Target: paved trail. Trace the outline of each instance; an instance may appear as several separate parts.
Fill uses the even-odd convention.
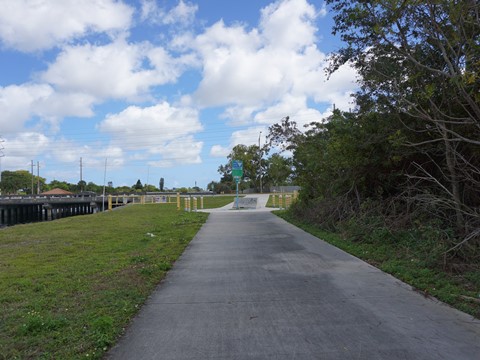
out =
[[[398,280],[279,219],[262,208],[258,211],[242,210],[213,211],[208,220],[165,279],[148,301],[118,344],[109,354],[110,359],[365,359],[425,359],[480,360],[480,322],[465,314],[420,295]]]

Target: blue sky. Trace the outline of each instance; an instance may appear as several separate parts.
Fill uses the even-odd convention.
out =
[[[157,184],[162,176],[167,188],[198,185],[205,188],[210,181],[219,179],[218,166],[224,164],[231,148],[238,144],[258,144],[259,133],[263,144],[269,126],[288,115],[300,124],[318,121],[330,114],[333,105],[346,110],[352,106],[350,94],[355,90],[355,70],[345,65],[327,81],[325,73],[329,53],[341,47],[339,40],[331,35],[332,15],[322,1],[292,0],[267,1],[263,0],[228,1],[222,0],[176,1],[164,0],[61,0],[0,0],[0,137],[2,147],[1,170],[30,170],[31,161],[40,164],[39,172],[48,182],[55,179],[75,183],[80,180],[80,158],[82,158],[83,180],[103,184],[105,163],[107,158],[106,182],[111,181],[114,186],[133,185],[139,179],[144,183]]]

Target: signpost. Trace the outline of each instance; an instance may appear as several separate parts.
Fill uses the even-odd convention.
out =
[[[239,185],[238,185],[243,175],[243,161],[239,160],[232,160],[232,175],[235,180],[236,186],[236,208],[238,211],[239,207]]]

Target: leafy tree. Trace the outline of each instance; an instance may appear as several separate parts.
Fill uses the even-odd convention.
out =
[[[229,184],[231,188],[235,187],[232,175],[232,160],[241,160],[243,163],[243,172],[244,178],[249,178],[252,182],[253,186],[259,188],[260,184],[260,175],[263,171],[266,165],[265,161],[261,159],[261,149],[256,145],[247,146],[242,144],[235,146],[227,157],[228,161],[225,165],[221,165],[218,170],[222,177],[220,182],[223,183]]]
[[[48,184],[47,189],[50,190],[57,188],[68,191],[70,191],[70,184],[64,181],[54,180],[53,180]]]
[[[143,186],[140,180],[139,178],[134,186],[131,187],[134,188],[136,190],[142,190],[143,188]]]
[[[86,183],[84,180],[80,180],[77,185],[78,186],[78,190],[80,191],[84,191],[86,187],[87,184]]]
[[[295,184],[302,186],[302,198],[306,201],[319,198],[335,198],[349,193],[359,200],[380,195],[385,196],[391,195],[398,191],[398,185],[403,181],[401,177],[404,158],[399,155],[398,148],[394,140],[398,136],[396,124],[375,113],[362,115],[343,112],[336,110],[324,123],[312,123],[307,131],[303,133],[298,130],[294,121],[290,120],[271,126],[268,137],[272,146],[282,146],[293,152],[292,164],[295,171]],[[284,169],[286,175],[288,162],[278,158],[280,169]]]
[[[126,186],[121,186],[116,188],[115,187],[115,192],[119,194],[127,194],[131,192],[132,191],[132,187]]]
[[[27,193],[30,194],[32,190],[32,177],[31,173],[26,170],[8,171],[6,170],[2,172],[2,177],[0,185],[1,189],[5,192],[11,194],[16,194],[20,189]],[[35,188],[37,184],[37,178],[38,177],[34,176],[33,180]],[[40,178],[41,185],[45,184],[45,178]]]
[[[92,182],[88,182],[85,188],[87,192],[88,191],[94,192],[98,194],[102,194],[103,192],[103,185],[98,185]],[[106,187],[106,192],[108,191],[108,187]]]
[[[276,153],[268,158],[267,163],[266,175],[265,179],[264,184],[270,183],[271,185],[276,186],[286,185],[291,183],[291,178],[293,173],[292,166],[292,158],[286,158],[277,153]]]
[[[451,250],[470,243],[473,247],[480,246],[480,218],[477,209],[480,204],[480,197],[477,190],[480,185],[480,161],[478,156],[480,149],[480,24],[478,18],[480,11],[480,2],[472,0],[459,1],[443,0],[409,1],[395,0],[355,1],[345,0],[326,0],[336,10],[334,33],[339,33],[347,45],[334,56],[332,71],[347,62],[353,64],[361,75],[361,90],[356,99],[367,99],[366,103],[375,103],[376,110],[396,115],[396,120],[405,126],[403,132],[404,144],[417,152],[406,173],[412,186],[409,191],[418,205],[423,206],[454,228],[459,241]],[[372,111],[362,106],[359,111]]]
[[[145,185],[143,189],[144,191],[149,192],[156,192],[160,190],[153,185]]]
[[[164,177],[160,178],[159,184],[159,188],[162,193],[164,190],[164,178],[162,178]]]

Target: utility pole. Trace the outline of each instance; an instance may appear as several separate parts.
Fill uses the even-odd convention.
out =
[[[3,150],[4,148],[2,144],[4,141],[0,136],[0,195],[2,194],[1,187],[2,177],[1,160],[4,155]]]
[[[106,211],[105,210],[105,184],[106,180],[107,162],[107,158],[105,158],[104,176],[103,185],[102,203],[102,212]]]
[[[81,188],[80,191],[81,191],[85,190],[83,188],[83,182],[82,167],[83,167],[82,162],[82,157],[80,157],[80,182],[81,186],[80,184]]]
[[[31,194],[33,197],[34,193],[34,175],[33,171],[34,163],[32,159],[31,162],[31,177],[32,175],[31,182]]]
[[[262,178],[261,160],[262,158],[261,143],[260,144],[262,131],[260,131],[258,140],[259,154],[259,169],[260,187],[260,193],[263,193]]]
[[[37,161],[37,195],[40,194],[40,181],[39,170],[40,168],[39,161]]]
[[[150,165],[149,167],[148,165],[147,172],[147,180],[145,186],[145,192],[149,191],[148,190],[149,176]]]

